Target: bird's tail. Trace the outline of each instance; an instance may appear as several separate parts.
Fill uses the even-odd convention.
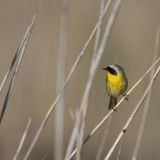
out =
[[[110,99],[108,107],[109,110],[113,109],[114,107],[117,103],[117,98],[110,96]]]

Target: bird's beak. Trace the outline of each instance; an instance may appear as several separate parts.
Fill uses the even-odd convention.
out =
[[[107,70],[107,68],[102,68],[102,70]]]

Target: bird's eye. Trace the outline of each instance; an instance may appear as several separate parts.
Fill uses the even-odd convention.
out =
[[[110,67],[107,67],[107,69],[111,74],[116,75],[117,75],[117,74],[116,70]]]

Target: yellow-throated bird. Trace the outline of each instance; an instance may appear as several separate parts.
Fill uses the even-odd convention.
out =
[[[116,64],[112,64],[114,65],[109,65],[108,67],[104,68],[101,69],[106,70],[107,75],[106,78],[106,86],[108,95],[110,96],[109,109],[113,109],[114,107],[117,103],[117,98],[126,91],[126,90],[128,86],[128,81],[124,71],[123,68]]]

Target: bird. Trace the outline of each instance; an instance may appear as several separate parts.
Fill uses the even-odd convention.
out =
[[[105,68],[103,68],[101,69],[105,70],[107,75],[106,76],[106,88],[107,92],[110,97],[110,99],[108,107],[109,110],[114,109],[114,108],[117,103],[117,98],[121,95],[125,96],[124,92],[127,90],[128,86],[128,80],[123,68],[120,66],[116,64],[112,64]]]

